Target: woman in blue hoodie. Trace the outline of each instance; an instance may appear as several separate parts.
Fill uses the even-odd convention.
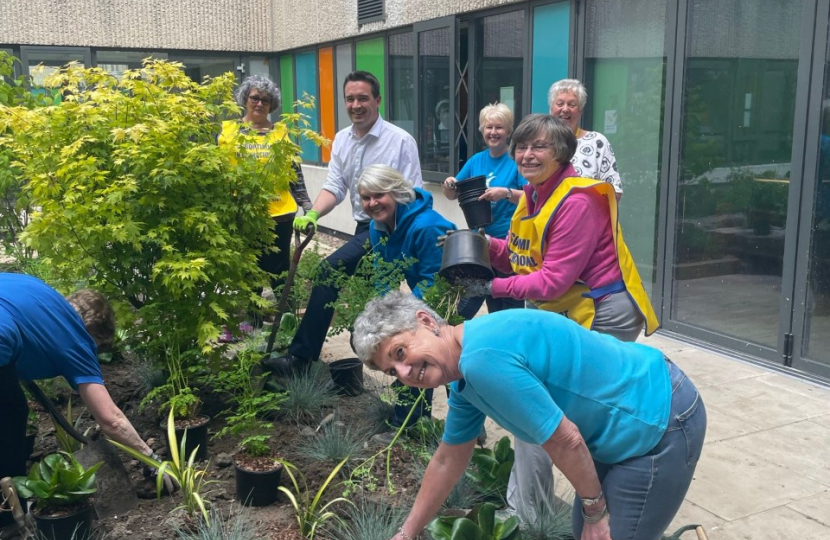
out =
[[[357,188],[363,208],[372,220],[370,224],[370,239],[373,250],[385,261],[389,262],[413,259],[412,263],[404,269],[405,279],[414,296],[420,299],[424,290],[433,284],[435,274],[440,270],[443,249],[437,246],[438,237],[457,227],[432,208],[432,194],[422,189],[412,187],[412,182],[405,178],[396,170],[385,165],[371,165],[363,171],[358,181]],[[399,397],[390,424],[395,427],[402,426],[420,390],[412,388],[402,389],[398,393]],[[414,412],[409,423],[413,423],[422,415],[428,415],[431,407],[432,388],[426,391],[425,405]],[[392,437],[382,433],[377,439],[384,442]],[[396,380],[393,387],[402,385]]]

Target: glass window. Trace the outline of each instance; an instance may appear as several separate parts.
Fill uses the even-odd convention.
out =
[[[801,18],[805,0],[758,0],[749,4],[741,0],[693,0],[689,6],[679,172],[672,309],[673,319],[774,349],[779,335],[779,314],[792,143]]]
[[[830,62],[825,67],[824,93],[818,174],[816,179],[814,208],[812,214],[812,219],[807,287],[808,293],[804,338],[804,356],[830,366]]]
[[[89,49],[64,47],[27,47],[21,47],[21,59],[25,73],[31,76],[32,86],[42,86],[46,78],[63,66],[72,61],[76,61],[85,66],[91,66],[91,54]]]
[[[378,38],[358,41],[356,44],[356,69],[366,71],[371,73],[378,79],[382,95],[385,91],[385,73],[384,62],[385,58],[384,38],[380,37]],[[381,116],[386,117],[385,99],[382,98],[379,110]]]
[[[523,107],[522,99],[523,83],[523,55],[526,38],[524,9],[481,18],[477,20],[477,47],[475,53],[476,62],[475,101],[478,109],[473,116],[474,130],[478,130],[478,110],[491,103],[499,102],[505,104],[513,111],[516,125],[521,118]],[[481,137],[475,137],[473,154],[486,148]],[[459,155],[466,155],[466,149],[459,148]]]
[[[305,99],[305,95],[315,98],[315,103],[319,103],[318,88],[317,55],[316,51],[307,51],[295,54],[296,72],[296,94],[299,99]],[[319,149],[315,143],[303,138],[300,143],[302,156],[305,161],[319,161]],[[317,131],[319,125],[317,108],[310,110],[305,110],[298,111],[307,117],[308,124],[307,128]]]
[[[337,45],[335,53],[335,66],[336,70],[335,77],[335,85],[337,92],[337,129],[341,130],[351,125],[351,122],[344,105],[345,101],[343,85],[346,76],[354,70],[352,55],[352,43]]]
[[[449,173],[450,137],[450,107],[449,100],[454,95],[450,86],[449,58],[450,54],[450,28],[443,27],[432,30],[423,31],[418,34],[420,107],[419,114],[420,126],[417,139],[422,168],[422,170]]]
[[[385,100],[388,105],[388,120],[410,133],[414,137],[415,132],[414,71],[414,36],[413,31],[399,34],[390,35],[388,41],[389,59],[389,94]]]
[[[232,56],[197,56],[170,54],[170,60],[181,62],[185,67],[185,72],[193,81],[202,82],[206,76],[215,77],[222,75],[228,72],[238,73],[237,68],[240,64],[239,58]]]
[[[167,53],[159,52],[135,51],[106,51],[102,50],[95,53],[96,65],[100,68],[112,75],[120,79],[124,72],[131,69],[138,69],[142,67],[142,61],[146,58],[150,57],[163,60],[168,58]]]
[[[548,113],[547,93],[550,86],[556,81],[567,77],[570,39],[570,2],[558,2],[533,8],[532,80],[531,113]],[[590,25],[585,25],[589,40],[597,41],[600,30]],[[588,10],[588,19],[596,19],[597,0],[590,0]],[[606,3],[602,4],[602,10],[619,12],[620,10],[616,3]],[[606,23],[602,31],[608,31]]]
[[[665,52],[666,0],[633,0],[623,3],[592,0],[586,6],[586,65],[584,81],[589,93],[582,121],[583,128],[601,133],[606,136],[615,154],[624,192],[619,204],[619,215],[626,242],[638,268],[647,293],[653,298],[658,220],[659,187],[663,116],[663,97],[665,89]],[[534,86],[534,108],[538,93],[543,90]],[[548,112],[547,93],[545,88],[545,105],[542,112]]]

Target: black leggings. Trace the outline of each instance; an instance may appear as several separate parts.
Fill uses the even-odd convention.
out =
[[[2,366],[0,370],[0,431],[3,435],[4,440],[0,447],[0,478],[26,475],[26,461],[28,457],[26,450],[25,437],[28,414],[28,405],[13,366]],[[13,521],[9,512],[0,512],[0,526],[5,526]]]

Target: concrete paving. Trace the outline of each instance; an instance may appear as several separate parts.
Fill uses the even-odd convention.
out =
[[[711,540],[830,540],[830,389],[715,353],[704,350],[658,335],[639,340],[661,350],[681,367],[695,383],[702,394],[708,413],[707,437],[696,475],[685,500],[669,531],[690,523],[702,524]],[[348,344],[348,335],[341,335],[329,340],[322,355],[324,360],[354,356]],[[440,417],[446,414],[445,392],[435,392],[434,415]],[[488,419],[488,443],[492,444],[507,433]],[[571,487],[558,472],[557,492],[566,495]],[[683,538],[694,538],[693,532]]]

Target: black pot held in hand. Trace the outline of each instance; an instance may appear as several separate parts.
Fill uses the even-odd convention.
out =
[[[445,241],[443,247],[442,265],[439,274],[453,284],[457,284],[458,280],[471,278],[489,280],[493,278],[493,272],[489,262],[488,241],[484,233],[469,230],[450,231]]]
[[[464,214],[468,227],[476,229],[492,224],[492,211],[490,201],[478,199],[487,190],[486,180],[486,176],[477,176],[467,179],[459,180],[456,184],[459,204]]]

